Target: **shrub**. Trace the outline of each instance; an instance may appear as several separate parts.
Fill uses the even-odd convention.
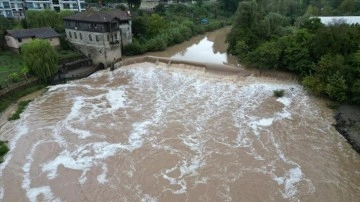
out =
[[[275,97],[283,97],[284,95],[284,90],[280,89],[282,90],[278,89],[273,91]]]
[[[2,156],[6,154],[9,150],[8,145],[7,147],[6,142],[2,141],[0,141],[0,156]]]
[[[146,50],[143,46],[142,44],[141,46],[139,42],[134,40],[133,42],[129,44],[124,46],[122,51],[123,55],[135,55],[144,53]]]
[[[147,42],[146,47],[147,51],[161,51],[166,49],[167,47],[167,41],[166,37],[163,36],[165,35],[160,35],[156,37],[151,39]]]

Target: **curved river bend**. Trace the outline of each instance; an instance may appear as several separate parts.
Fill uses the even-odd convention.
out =
[[[11,151],[0,166],[0,201],[6,201],[358,201],[360,197],[360,157],[334,128],[332,114],[324,101],[307,95],[298,83],[290,81],[282,81],[269,78],[228,76],[210,74],[201,69],[189,66],[146,63],[145,62],[122,67],[113,72],[105,71],[98,72],[87,78],[52,87],[42,96],[31,102],[19,121],[5,123],[0,130],[0,136],[9,140]],[[285,96],[281,98],[272,97],[275,89],[285,89]]]

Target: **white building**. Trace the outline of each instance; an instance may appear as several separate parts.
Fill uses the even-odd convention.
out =
[[[69,10],[76,11],[80,12],[85,10],[85,1],[83,0],[25,0],[27,9],[30,10],[38,10],[49,9],[53,10],[58,11],[66,9]]]
[[[114,9],[113,10],[101,11],[93,11],[91,10],[77,13],[71,16],[63,17],[67,40],[78,50],[82,52],[85,55],[92,59],[93,63],[97,64],[101,67],[106,67],[122,57],[121,48],[122,46],[132,42],[131,16],[127,12]]]
[[[0,16],[3,16],[9,18],[22,18],[24,15],[24,1],[20,0],[0,0]]]
[[[18,52],[22,45],[31,41],[34,39],[42,39],[47,41],[51,44],[50,45],[56,48],[60,46],[60,38],[59,40],[60,35],[53,30],[52,28],[48,27],[44,27],[40,28],[26,29],[11,30],[7,30],[6,33],[5,37],[7,45],[11,50]]]
[[[0,0],[0,16],[3,16],[9,18],[23,18],[24,16],[24,11],[27,10],[39,10],[48,9],[57,11],[66,10],[70,10],[74,11],[79,12],[86,10],[85,7],[85,0]]]
[[[321,23],[327,26],[331,25],[336,24],[342,23],[352,25],[356,24],[360,24],[360,16],[328,16],[322,17],[324,16],[317,16],[319,17],[315,17],[320,19]]]

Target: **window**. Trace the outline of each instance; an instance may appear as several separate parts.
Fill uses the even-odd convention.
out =
[[[89,40],[92,41],[92,38],[90,33],[89,36]]]
[[[69,37],[72,38],[71,32],[69,30]]]
[[[117,40],[117,34],[114,34],[114,40]]]
[[[64,9],[70,9],[70,4],[66,3],[64,3],[63,6]]]
[[[99,35],[96,35],[96,40],[98,43],[99,39]]]
[[[50,41],[52,41],[51,37],[49,40]]]
[[[82,40],[82,33],[79,33],[80,40]]]
[[[22,41],[21,37],[20,39],[19,37],[18,42],[20,42],[21,44]]]
[[[26,2],[26,6],[29,8],[34,8],[34,6],[32,2]]]
[[[74,38],[77,39],[77,34],[78,33],[74,32]]]
[[[110,37],[111,36],[107,35],[107,41],[110,41]]]
[[[10,8],[10,6],[9,2],[3,2],[4,9],[5,8]]]

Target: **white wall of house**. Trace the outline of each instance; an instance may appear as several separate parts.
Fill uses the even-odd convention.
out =
[[[119,26],[121,30],[122,37],[122,41],[123,45],[125,45],[131,43],[132,43],[132,28],[131,23],[132,25],[131,19],[128,24],[122,24]]]
[[[65,29],[66,35],[67,40],[74,46],[84,54],[92,59],[93,63],[96,64],[102,63],[108,66],[115,60],[121,58],[121,45],[120,43],[121,39],[120,35],[120,31],[113,32],[109,33],[101,33],[75,30],[71,29]],[[116,43],[112,43],[111,41],[116,41]]]
[[[22,45],[28,42],[33,40],[33,38],[29,37],[28,38],[16,39],[14,37],[6,35],[5,37],[6,41],[8,47],[15,49],[19,49]],[[52,37],[54,38],[42,39],[49,41],[50,45],[56,48],[60,46],[60,42],[59,37]]]

